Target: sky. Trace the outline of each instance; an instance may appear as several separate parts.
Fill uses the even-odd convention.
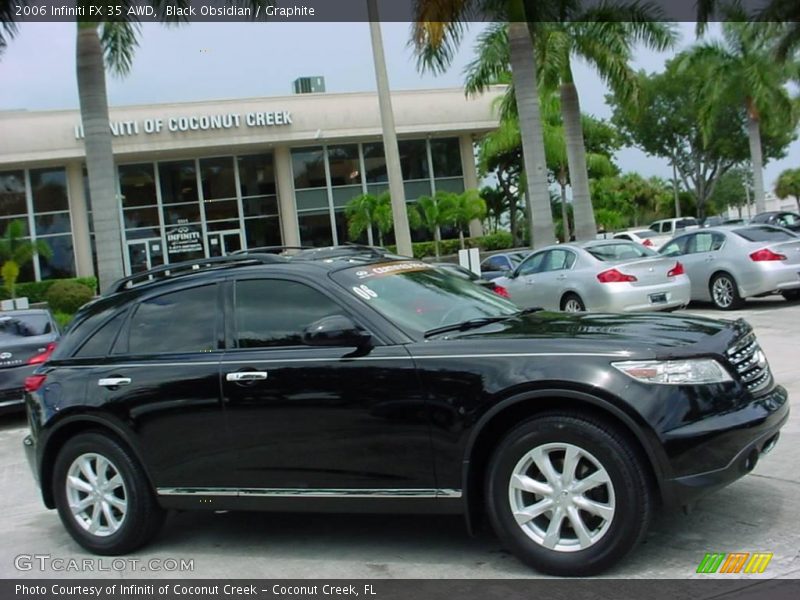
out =
[[[131,72],[125,78],[107,77],[109,101],[112,106],[283,95],[291,94],[291,82],[299,76],[323,75],[329,92],[374,91],[375,83],[368,23],[268,23],[194,23],[177,28],[152,23],[143,25]],[[78,99],[75,72],[75,23],[24,23],[0,59],[0,110],[78,109]],[[464,66],[472,59],[474,41],[482,26],[471,27],[450,70],[439,76],[418,73],[410,45],[408,23],[383,23],[382,30],[391,89],[400,90],[461,86]],[[604,100],[607,88],[588,66],[577,61],[574,72],[583,112],[605,119],[612,113]],[[615,159],[623,172],[635,171],[645,176],[671,177],[671,170],[664,159],[649,157],[633,147],[621,150]],[[768,163],[764,179],[769,191],[781,170],[800,167],[800,140],[791,146],[785,159]],[[658,53],[641,49],[637,51],[633,68],[659,72],[674,52]],[[682,48],[694,42],[694,23],[679,23]]]

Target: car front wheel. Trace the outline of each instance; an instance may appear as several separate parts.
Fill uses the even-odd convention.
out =
[[[115,440],[100,433],[82,433],[68,441],[61,450],[55,462],[53,487],[59,516],[67,530],[80,545],[92,552],[105,555],[117,555],[131,552],[145,543],[155,535],[163,522],[164,512],[157,503],[142,469],[130,450]]]
[[[487,475],[486,493],[490,519],[498,536],[519,559],[540,571],[559,576],[584,576],[596,574],[610,567],[624,557],[645,536],[652,512],[652,499],[645,470],[637,453],[630,443],[603,422],[579,415],[551,414],[529,420],[508,433],[494,453]]]

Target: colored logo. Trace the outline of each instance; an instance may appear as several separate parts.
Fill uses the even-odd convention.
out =
[[[773,556],[773,553],[751,553],[743,552],[741,553],[706,553],[699,565],[696,572],[698,573],[709,574],[717,573],[722,574],[736,574],[741,572],[750,574],[757,573],[763,573],[766,569]]]

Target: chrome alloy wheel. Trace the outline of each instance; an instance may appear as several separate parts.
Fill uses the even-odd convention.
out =
[[[73,517],[78,525],[89,533],[99,537],[107,537],[118,531],[123,524],[127,513],[128,499],[126,487],[118,468],[108,458],[96,453],[86,453],[77,457],[69,467],[66,480],[66,498]]]
[[[734,299],[734,293],[733,282],[728,277],[720,276],[714,282],[712,288],[712,293],[714,301],[719,307],[726,308],[730,307]]]
[[[512,513],[517,523],[527,536],[539,544],[549,549],[561,552],[572,552],[586,549],[598,542],[607,532],[613,520],[615,512],[615,493],[609,474],[599,461],[590,453],[580,447],[566,443],[549,443],[537,447],[525,454],[518,462],[512,472],[509,484],[509,499]]]
[[[580,302],[577,298],[571,297],[566,300],[564,306],[564,312],[569,312],[573,313],[578,312],[583,312],[583,307]]]

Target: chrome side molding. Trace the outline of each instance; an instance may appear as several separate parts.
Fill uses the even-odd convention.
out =
[[[442,498],[460,498],[462,494],[461,490],[425,488],[417,489],[365,488],[325,489],[295,488],[214,488],[163,487],[156,490],[159,496],[205,496],[287,498],[292,497],[315,498],[405,498],[429,499]]]

